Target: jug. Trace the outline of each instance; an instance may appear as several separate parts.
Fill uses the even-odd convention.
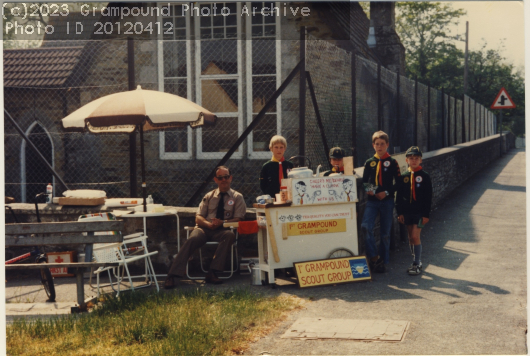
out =
[[[262,285],[261,276],[259,265],[255,265],[254,263],[250,263],[248,267],[251,273],[251,285]]]

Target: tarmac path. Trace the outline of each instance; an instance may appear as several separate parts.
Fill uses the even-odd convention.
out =
[[[526,209],[526,183],[525,150],[517,149],[509,152],[455,190],[454,195],[431,213],[431,219],[422,233],[424,272],[419,276],[408,276],[405,271],[411,261],[411,255],[407,245],[399,243],[399,249],[391,254],[390,270],[383,274],[373,274],[373,281],[300,290],[293,286],[279,287],[278,293],[292,294],[311,299],[304,310],[294,313],[273,332],[252,345],[246,354],[299,355],[416,354],[527,354],[526,336],[527,324]],[[398,343],[380,342],[362,342],[347,340],[297,340],[279,338],[295,321],[303,317],[383,320],[387,319],[411,321],[411,325],[403,341]]]

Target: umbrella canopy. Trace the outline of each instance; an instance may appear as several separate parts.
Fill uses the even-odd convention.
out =
[[[134,131],[137,125],[141,126],[143,131],[160,130],[171,127],[181,127],[188,124],[193,127],[214,123],[217,117],[206,109],[186,99],[176,95],[158,91],[144,90],[139,86],[135,90],[117,93],[108,95],[95,100],[85,105],[72,113],[62,120],[63,127],[70,131],[81,131],[88,130],[94,133],[130,133]]]
[[[217,117],[206,109],[182,97],[164,92],[149,90],[142,90],[140,86],[135,90],[111,94],[95,100],[83,106],[66,117],[62,121],[63,127],[69,131],[83,131],[87,130],[93,133],[133,133],[138,126],[140,133],[141,151],[142,185],[144,212],[146,211],[146,188],[143,131],[160,130],[172,127],[182,127],[189,124],[192,128],[208,124],[214,124]]]

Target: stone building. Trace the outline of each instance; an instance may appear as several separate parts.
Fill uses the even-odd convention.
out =
[[[244,3],[186,3],[176,4],[116,3],[105,10],[76,13],[49,20],[57,31],[46,36],[40,48],[4,50],[5,108],[28,135],[40,138],[43,153],[72,189],[79,188],[105,189],[108,197],[129,196],[129,140],[127,136],[106,137],[64,134],[60,120],[79,107],[101,96],[128,89],[127,30],[135,37],[134,51],[135,83],[145,89],[161,90],[183,96],[215,112],[220,121],[213,127],[196,129],[186,128],[146,134],[147,181],[156,183],[149,188],[156,202],[173,205],[184,205],[208,174],[225,154],[300,60],[300,27],[305,26],[309,37],[330,43],[344,51],[344,58],[336,58],[325,65],[332,67],[352,53],[396,71],[404,72],[404,49],[394,29],[394,3],[384,2],[372,3],[371,16],[376,42],[372,49],[367,44],[370,22],[357,2],[310,2]],[[276,133],[286,136],[289,144],[286,156],[298,154],[299,136],[299,81],[295,79],[267,113],[264,119],[233,154],[229,162],[234,169],[235,183],[250,205],[259,190],[258,178],[261,165],[270,158],[267,141]],[[30,197],[41,190],[53,177],[40,166],[10,125],[5,123],[6,193],[20,201],[31,201]],[[336,70],[327,80],[351,87],[351,78]],[[74,23],[85,30],[75,35],[70,32]],[[135,9],[141,9],[137,16],[119,16],[124,13],[135,13]],[[329,99],[321,95],[318,100],[324,102]]]

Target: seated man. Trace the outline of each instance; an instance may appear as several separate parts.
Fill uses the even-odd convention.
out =
[[[209,241],[216,241],[220,242],[216,251],[205,281],[209,283],[219,284],[223,282],[216,276],[216,271],[223,271],[227,256],[230,256],[231,247],[235,240],[235,234],[228,229],[223,227],[223,223],[230,222],[238,222],[244,218],[246,211],[246,205],[242,194],[230,188],[232,177],[228,168],[224,166],[219,166],[216,170],[214,180],[218,188],[206,194],[199,206],[196,215],[196,226],[190,236],[183,245],[172,263],[165,281],[164,286],[167,290],[175,287],[175,277],[182,277],[186,275],[186,267],[188,259],[195,250],[203,246]]]

